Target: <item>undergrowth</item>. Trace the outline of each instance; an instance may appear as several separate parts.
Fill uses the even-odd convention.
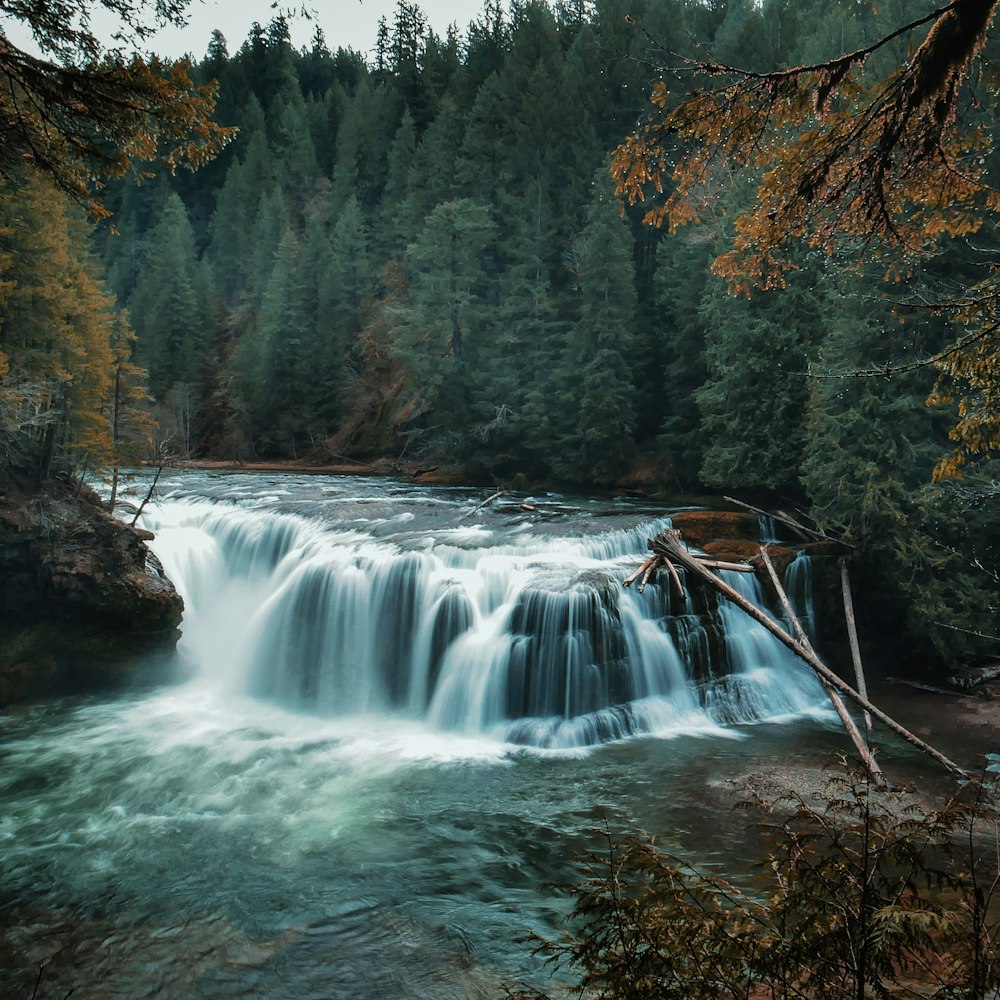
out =
[[[915,795],[873,787],[860,771],[832,777],[821,801],[792,790],[771,798],[759,794],[741,805],[770,848],[745,885],[699,871],[667,855],[651,839],[607,837],[606,848],[584,861],[581,883],[567,888],[575,900],[571,930],[560,940],[536,942],[555,973],[573,983],[568,992],[594,1000],[860,1000],[867,998],[933,998],[937,1000],[983,1000],[1000,996],[1000,961],[996,948],[1000,917],[997,904],[1000,816],[994,756],[982,780],[970,781],[938,809],[918,805]],[[506,989],[516,1000],[543,1000],[547,994],[523,985]]]

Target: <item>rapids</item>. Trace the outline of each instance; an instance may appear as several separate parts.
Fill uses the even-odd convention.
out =
[[[699,863],[739,863],[744,851],[739,821],[720,820],[715,787],[751,759],[811,759],[843,744],[817,683],[767,633],[728,607],[673,606],[663,587],[624,592],[618,582],[643,557],[646,539],[668,523],[669,512],[628,501],[538,496],[534,513],[507,502],[476,510],[481,492],[352,477],[185,473],[164,484],[141,522],[157,534],[153,546],[187,603],[181,647],[191,680],[152,691],[38,704],[0,716],[0,995],[29,997],[41,964],[40,996],[137,997],[468,997],[500,995],[503,981],[549,982],[525,935],[559,933],[569,903],[543,885],[573,879],[579,853],[600,847],[603,827],[618,833],[643,828]],[[807,561],[798,561],[792,593],[808,602]],[[729,580],[759,602],[754,578],[734,573]]]

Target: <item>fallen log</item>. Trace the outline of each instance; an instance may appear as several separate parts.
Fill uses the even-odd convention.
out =
[[[703,566],[717,570],[725,570],[748,573],[755,573],[754,567],[747,563],[739,563],[717,560],[695,556]]]
[[[860,707],[867,710],[894,732],[936,760],[955,775],[966,777],[966,771],[880,710],[825,665],[811,649],[797,640],[769,616],[710,570],[704,567],[680,542],[680,532],[675,529],[666,529],[647,543],[653,552],[681,565],[698,575],[769,631],[784,645],[810,666],[819,676]]]
[[[921,682],[900,678],[890,676],[885,678],[886,682],[897,685],[909,687],[913,689],[940,695],[958,698],[972,698],[978,700],[978,696],[967,691],[962,691],[950,690],[931,685]]]
[[[686,602],[687,597],[686,592],[676,568],[670,560],[666,560],[666,565],[672,581],[674,585],[676,594],[681,603]]]
[[[626,577],[622,582],[623,587],[628,588],[637,580],[641,578],[645,578],[645,575],[650,568],[655,568],[659,561],[659,557],[654,555],[642,563],[640,567]]]
[[[645,587],[652,577],[653,577],[658,566],[658,560],[652,560],[648,561],[640,583],[638,589],[641,594],[644,591]]]
[[[870,777],[879,784],[885,784],[884,775],[839,694],[824,678],[819,679],[844,728],[852,742]],[[790,602],[767,552],[766,546],[762,546],[760,550],[763,563],[767,570],[786,617],[792,627],[799,642],[816,655],[811,642],[800,621],[791,606]],[[872,730],[869,724],[868,733]]]
[[[785,511],[779,509],[775,512],[783,521],[787,525],[797,534],[802,541],[808,542],[816,537],[816,533],[813,530],[802,524]]]
[[[754,513],[772,517],[799,532],[805,532],[811,535],[814,539],[835,542],[853,550],[856,546],[841,539],[835,538],[825,533],[802,524],[788,515],[781,512],[771,512],[728,496],[724,496],[723,500],[744,508]]]
[[[972,669],[960,675],[954,675],[948,678],[948,682],[966,690],[973,689],[987,683],[1000,679],[1000,664],[993,666],[986,666]]]
[[[846,558],[839,559],[841,572],[842,594],[850,648],[858,691],[867,699],[867,691],[865,675],[862,661],[854,611],[852,594]],[[872,731],[872,720],[870,714],[865,711],[864,718],[869,736]]]

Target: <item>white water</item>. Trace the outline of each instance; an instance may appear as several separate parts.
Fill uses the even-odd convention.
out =
[[[560,935],[569,903],[545,886],[577,880],[579,853],[603,848],[605,828],[618,835],[641,828],[694,863],[744,864],[747,836],[717,786],[749,765],[825,758],[845,741],[809,677],[765,633],[722,608],[672,607],[666,587],[625,593],[618,582],[644,557],[646,538],[665,524],[660,511],[620,502],[538,496],[539,515],[497,505],[472,515],[483,494],[350,478],[183,474],[144,519],[158,532],[154,545],[187,600],[182,651],[195,676],[188,684],[146,692],[52,702],[0,716],[0,996],[30,997],[40,964],[46,969],[38,995],[171,1000],[315,997],[465,998],[502,996],[502,983],[526,979],[559,996],[525,934]]]
[[[567,534],[568,517],[553,531],[545,524],[506,523],[493,511],[469,519],[454,500],[428,520],[370,497],[372,517],[358,517],[356,503],[343,516],[337,504],[324,504],[315,518],[274,509],[274,494],[268,492],[233,505],[180,496],[163,500],[143,521],[157,535],[153,546],[186,602],[183,649],[202,676],[234,692],[318,716],[390,715],[424,721],[433,730],[538,747],[580,748],[636,734],[677,735],[810,713],[824,702],[814,679],[768,632],[725,604],[700,621],[690,606],[672,609],[666,590],[651,585],[643,595],[622,588],[619,582],[642,557],[646,540],[670,522],[661,518],[584,534]],[[759,604],[763,598],[754,576],[733,573],[731,583]],[[705,657],[709,631],[715,632],[719,655]]]

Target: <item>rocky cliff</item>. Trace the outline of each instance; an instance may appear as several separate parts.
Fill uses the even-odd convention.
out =
[[[34,696],[63,694],[122,684],[167,670],[172,662],[183,608],[183,602],[146,545],[150,533],[132,528],[111,516],[91,489],[55,479],[39,484],[15,473],[0,473],[0,705]]]

